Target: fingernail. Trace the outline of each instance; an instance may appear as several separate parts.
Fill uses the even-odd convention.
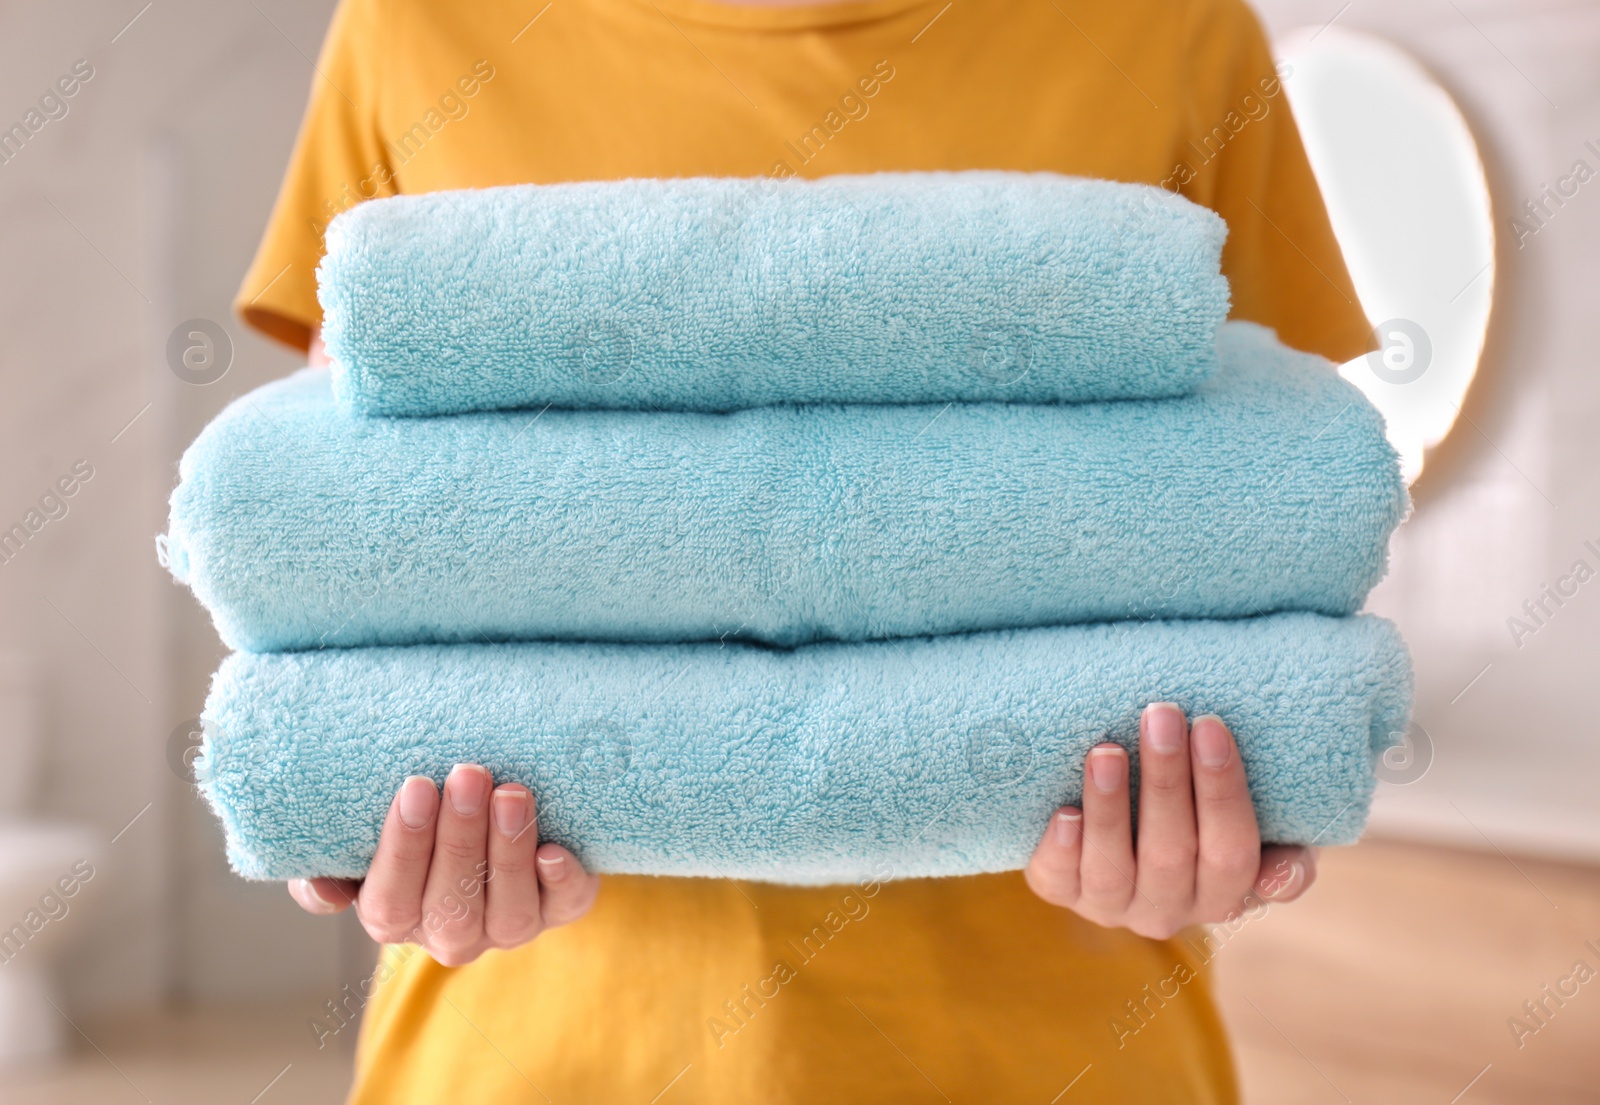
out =
[[[1055,838],[1058,845],[1070,847],[1077,842],[1081,829],[1082,816],[1080,812],[1063,810],[1056,815],[1055,822]]]
[[[556,854],[549,856],[538,856],[537,861],[542,877],[551,882],[559,881],[566,876],[566,864],[564,855]]]
[[[1184,715],[1178,707],[1171,703],[1156,703],[1149,706],[1145,712],[1145,737],[1150,748],[1156,752],[1166,754],[1178,752],[1182,745]]]
[[[497,829],[504,837],[515,837],[521,833],[528,823],[529,795],[526,791],[502,787],[495,790],[492,797],[492,811]]]
[[[1278,898],[1300,882],[1304,874],[1304,868],[1302,863],[1297,861],[1292,864],[1288,876],[1278,880],[1270,876],[1261,892],[1264,897],[1270,899]]]
[[[1213,769],[1225,767],[1232,757],[1232,740],[1223,722],[1214,715],[1205,715],[1195,719],[1190,735],[1196,757],[1203,766]]]
[[[334,903],[322,895],[316,888],[314,881],[308,878],[297,878],[292,881],[307,893],[315,900],[330,908]]]
[[[490,779],[487,771],[479,765],[457,764],[446,779],[445,792],[454,811],[460,816],[473,816],[480,810],[490,789]]]
[[[1126,772],[1126,756],[1121,747],[1115,748],[1095,748],[1090,751],[1088,759],[1089,774],[1096,789],[1104,793],[1114,792],[1122,785]]]
[[[430,779],[420,776],[410,776],[399,791],[399,816],[405,826],[413,830],[425,827],[433,818],[436,806],[437,791]]]

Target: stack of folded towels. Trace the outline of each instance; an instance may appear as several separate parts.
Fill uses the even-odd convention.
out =
[[[319,278],[332,371],[308,369],[234,401],[183,456],[162,560],[206,605],[230,648],[208,699],[198,778],[226,828],[231,861],[246,876],[363,875],[400,782],[473,761],[536,792],[541,835],[569,845],[592,870],[822,884],[891,870],[900,876],[956,875],[1021,868],[1057,806],[1079,801],[1085,751],[1107,739],[1135,751],[1140,708],[1157,699],[1220,715],[1236,732],[1265,841],[1348,843],[1360,834],[1373,787],[1373,759],[1407,724],[1410,662],[1391,624],[1356,612],[1379,577],[1408,500],[1378,413],[1327,364],[1227,316],[1220,218],[1162,190],[1039,174],[975,173],[842,176],[819,181],[677,180],[526,186],[381,199],[335,220]]]

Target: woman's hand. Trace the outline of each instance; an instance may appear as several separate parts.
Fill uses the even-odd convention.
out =
[[[353,905],[366,931],[379,943],[415,943],[445,966],[464,966],[490,948],[508,949],[529,942],[546,929],[572,922],[588,911],[598,892],[599,877],[585,872],[571,852],[553,843],[539,844],[535,802],[530,790],[515,783],[494,787],[488,771],[477,765],[456,765],[445,782],[443,800],[430,778],[409,777],[391,804],[374,859],[365,880],[299,879],[289,882],[290,895],[310,913],[333,914]]]
[[[1296,846],[1261,846],[1256,817],[1235,742],[1222,720],[1210,715],[1195,719],[1192,734],[1183,711],[1169,703],[1149,705],[1141,717],[1139,750],[1141,769],[1137,842],[1130,826],[1129,758],[1122,746],[1101,743],[1086,756],[1082,811],[1069,806],[1056,812],[1024,875],[1037,896],[1102,925],[1127,928],[1147,938],[1166,939],[1190,924],[1221,922],[1244,911],[1251,892],[1275,903],[1297,899],[1315,879],[1315,850]]]
[[[320,326],[313,326],[310,331],[307,359],[308,365],[312,367],[328,367],[331,363],[321,336]]]

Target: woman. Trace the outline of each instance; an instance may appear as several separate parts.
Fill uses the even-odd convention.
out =
[[[1238,753],[1224,724],[1154,703],[1142,716],[1138,834],[1131,829],[1127,754],[1106,744],[1088,754],[1084,806],[1054,816],[1026,874],[940,880],[880,879],[857,887],[803,888],[707,880],[608,877],[604,894],[568,851],[538,839],[534,796],[469,764],[456,768],[440,794],[427,779],[408,780],[394,802],[366,881],[301,880],[290,891],[311,912],[334,913],[353,901],[369,933],[388,944],[366,1015],[351,1101],[785,1102],[790,1101],[1235,1101],[1238,1090],[1209,987],[1206,944],[1180,938],[1185,926],[1251,915],[1301,894],[1315,876],[1309,849],[1261,847]],[[320,359],[314,273],[328,219],[360,199],[401,192],[634,176],[774,176],[969,168],[1041,170],[1162,185],[1220,212],[1231,226],[1223,264],[1233,286],[1233,315],[1272,326],[1287,343],[1342,361],[1366,351],[1368,334],[1258,24],[1241,0],[956,0],[843,0],[795,5],[714,0],[562,0],[451,6],[438,0],[344,0],[335,17],[315,75],[311,103],[265,240],[238,299],[248,322]]]

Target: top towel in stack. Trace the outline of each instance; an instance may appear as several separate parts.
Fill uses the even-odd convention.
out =
[[[936,403],[991,400],[1024,403],[1166,397],[1188,393],[1216,368],[1213,338],[1229,304],[1218,260],[1227,229],[1218,215],[1159,189],[1041,173],[967,172],[886,174],[789,181],[722,179],[648,180],[512,187],[397,197],[354,207],[331,225],[318,281],[336,394],[345,406],[370,415],[429,415],[523,407],[722,411],[785,403]]]

